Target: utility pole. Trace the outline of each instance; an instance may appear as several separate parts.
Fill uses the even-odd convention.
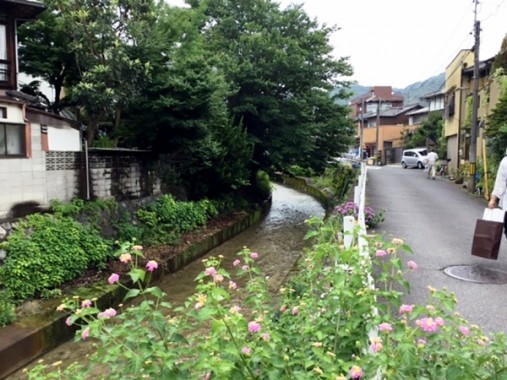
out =
[[[469,153],[469,176],[467,186],[468,190],[473,193],[475,192],[476,184],[476,169],[477,147],[477,139],[479,136],[478,119],[478,104],[479,74],[479,67],[480,63],[479,56],[480,34],[480,21],[477,20],[477,14],[478,0],[474,0],[475,5],[474,16],[474,36],[475,36],[474,53],[473,88],[473,103],[472,110],[471,131],[470,135],[471,137]]]
[[[363,161],[364,154],[363,150],[364,144],[364,120],[365,102],[365,98],[364,96],[362,97],[361,110],[360,130],[360,140],[359,145],[360,143],[359,152],[359,159]]]
[[[376,160],[380,160],[379,153],[379,133],[380,119],[381,99],[379,96],[378,100],[377,113],[376,132],[376,141],[375,158],[377,166],[379,164]]]

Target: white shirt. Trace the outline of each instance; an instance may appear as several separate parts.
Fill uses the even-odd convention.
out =
[[[438,159],[438,155],[434,152],[430,152],[427,156],[428,164],[433,165],[435,164]]]
[[[498,168],[494,188],[492,194],[496,196],[499,200],[499,206],[504,210],[506,210],[507,204],[507,156],[501,160]]]

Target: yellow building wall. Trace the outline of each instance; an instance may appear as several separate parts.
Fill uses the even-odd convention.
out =
[[[445,119],[445,123],[444,125],[446,137],[457,135],[459,131],[460,119],[462,116],[462,107],[465,101],[466,93],[468,90],[468,86],[464,86],[462,82],[462,69],[466,67],[471,67],[474,63],[474,53],[470,50],[461,50],[452,62],[446,69],[445,91],[447,95],[448,101],[454,93],[454,115]]]

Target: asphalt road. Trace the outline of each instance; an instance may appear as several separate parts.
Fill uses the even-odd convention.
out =
[[[384,209],[385,221],[377,226],[376,231],[389,239],[395,237],[404,239],[414,252],[403,256],[405,261],[412,260],[418,264],[418,269],[414,272],[408,273],[407,278],[411,285],[411,292],[405,296],[404,303],[428,305],[428,285],[438,289],[446,288],[455,293],[458,300],[457,310],[471,323],[479,325],[487,332],[507,332],[507,239],[503,235],[498,260],[491,260],[471,255],[471,247],[476,220],[481,217],[487,204],[486,200],[468,193],[463,187],[447,179],[438,177],[434,180],[427,179],[424,171],[417,169],[402,169],[400,165],[378,167],[368,167],[366,189],[366,205],[378,209]],[[470,266],[491,270],[501,279],[505,276],[503,283],[498,284],[471,282],[452,277],[445,273],[446,268],[459,265]],[[473,279],[488,281],[488,276],[469,276]]]

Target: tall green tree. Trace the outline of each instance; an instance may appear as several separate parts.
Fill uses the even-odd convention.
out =
[[[18,50],[20,71],[36,77],[41,77],[53,87],[55,94],[55,98],[52,104],[52,109],[56,114],[62,108],[60,103],[62,92],[65,86],[71,86],[79,81],[79,74],[77,68],[75,52],[73,48],[72,38],[69,32],[70,25],[58,9],[58,0],[45,0],[46,9],[37,20],[23,24],[18,30],[18,40],[20,45]]]
[[[212,53],[205,48],[201,33],[194,25],[202,23],[200,13],[192,10],[167,7],[159,15],[155,33],[156,37],[151,44],[144,46],[144,54],[149,57],[153,69],[150,83],[135,99],[125,114],[127,120],[121,132],[123,145],[149,148],[163,154],[165,164],[172,166],[173,180],[182,182],[190,191],[190,196],[194,198],[216,195],[238,189],[248,184],[251,176],[249,167],[252,156],[252,144],[240,123],[233,121],[230,116],[226,101],[231,90],[217,66],[218,62]]]
[[[153,0],[121,0],[117,1],[97,0],[56,0],[57,10],[67,26],[67,31],[72,41],[69,46],[74,53],[80,77],[80,81],[69,89],[69,94],[72,100],[80,105],[87,122],[87,133],[89,142],[93,142],[99,124],[105,120],[113,120],[113,130],[119,128],[122,111],[141,88],[150,72],[150,63],[137,53],[140,45],[149,38],[157,13],[157,6]]]
[[[235,121],[242,120],[256,144],[254,158],[260,167],[265,169],[282,168],[295,162],[299,162],[321,168],[326,160],[339,153],[350,139],[352,127],[343,107],[335,104],[329,96],[320,96],[322,92],[329,93],[333,88],[345,85],[344,77],[351,75],[352,71],[346,58],[337,59],[333,57],[329,39],[335,28],[320,25],[306,15],[301,6],[294,6],[282,11],[276,2],[261,0],[239,0],[232,2],[225,0],[196,0],[188,3],[203,11],[207,18],[202,27],[209,48],[220,57],[220,69],[224,71],[227,80],[233,84],[235,91],[227,99]]]

